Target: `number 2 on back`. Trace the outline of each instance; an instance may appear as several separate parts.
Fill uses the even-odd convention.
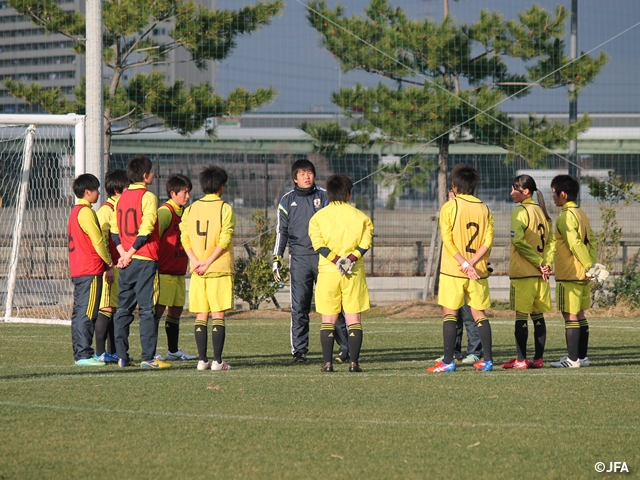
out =
[[[464,251],[474,254],[476,253],[476,249],[475,249],[471,247],[474,241],[478,235],[479,233],[479,226],[477,223],[473,222],[469,222],[466,226],[468,230],[474,227],[475,231],[472,235]]]

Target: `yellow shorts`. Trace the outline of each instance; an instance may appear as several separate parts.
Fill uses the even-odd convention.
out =
[[[590,293],[590,285],[589,281],[556,281],[556,308],[561,312],[573,314],[577,314],[590,308],[591,304]]]
[[[364,269],[354,270],[353,274],[341,276],[339,272],[321,272],[318,274],[315,294],[316,311],[321,314],[328,315],[332,315],[339,314],[343,309],[345,313],[360,313],[370,308],[370,299]]]
[[[169,307],[183,307],[185,304],[186,288],[185,275],[159,274],[159,293],[158,304]]]
[[[525,278],[511,279],[510,284],[510,309],[518,312],[530,314],[531,313],[542,313],[551,311],[550,285],[540,277],[529,277]]]
[[[464,305],[465,295],[469,306],[476,310],[484,310],[490,307],[491,303],[489,289],[488,279],[475,280],[471,280],[467,278],[453,277],[448,275],[440,274],[439,281],[438,304],[446,308],[453,310],[458,310]]]
[[[226,275],[218,277],[203,277],[195,274],[191,276],[189,292],[189,311],[193,313],[199,313],[220,312],[230,310],[233,305],[233,289],[234,275]]]
[[[118,289],[120,272],[118,268],[113,268],[114,274],[114,282],[110,285],[103,281],[102,291],[99,308],[101,309],[109,307],[117,308],[118,304],[117,300],[118,296],[119,288]]]

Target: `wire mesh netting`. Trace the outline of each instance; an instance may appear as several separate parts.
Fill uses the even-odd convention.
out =
[[[72,301],[72,290],[68,276],[67,245],[67,222],[69,210],[74,201],[71,189],[74,173],[74,128],[42,125],[37,128],[30,154],[30,165],[25,174],[25,139],[27,135],[27,126],[0,126],[0,157],[2,165],[2,176],[0,182],[0,196],[2,201],[0,212],[0,260],[0,304],[4,310],[7,299],[7,284],[12,264],[16,258],[15,279],[15,288],[12,302],[17,316],[24,314],[41,316],[45,318],[69,318]],[[28,179],[25,209],[20,212],[20,193],[23,186],[23,179]],[[15,258],[13,253],[17,244],[19,238],[19,255]]]
[[[376,230],[373,247],[365,259],[368,276],[420,276],[428,272],[436,216],[449,188],[447,173],[458,163],[472,164],[480,173],[477,194],[495,213],[496,236],[491,258],[496,276],[508,272],[511,212],[514,205],[509,195],[512,178],[524,172],[534,177],[554,218],[560,211],[550,200],[550,179],[566,172],[581,179],[580,203],[608,248],[612,272],[619,272],[640,247],[636,184],[640,181],[640,53],[640,3],[634,0],[607,2],[567,0],[538,2],[417,0],[290,1],[239,2],[232,0],[200,1],[198,8],[181,1],[148,5],[132,0],[104,3],[105,49],[105,111],[108,169],[123,168],[130,157],[146,153],[154,162],[156,177],[151,188],[161,200],[166,199],[164,183],[172,173],[184,173],[194,181],[193,199],[202,195],[197,176],[205,165],[218,164],[230,174],[225,196],[238,216],[236,247],[240,256],[255,234],[251,219],[255,209],[264,209],[274,225],[280,197],[294,186],[289,168],[296,159],[307,158],[315,163],[320,187],[332,173],[347,173],[355,183],[352,202],[373,219]],[[6,0],[0,13],[0,109],[10,112],[84,113],[85,104],[83,83],[84,19],[78,0],[47,3],[49,18],[38,14],[43,2]],[[39,180],[33,169],[33,235],[46,240],[46,245],[25,249],[24,275],[65,279],[66,267],[49,259],[64,256],[58,219],[66,217],[70,193],[59,184],[67,165],[54,153],[43,153],[38,161],[47,175]],[[2,186],[15,180],[15,162],[2,159]],[[4,193],[3,218],[10,216],[12,200]],[[47,213],[35,214],[45,203]],[[20,60],[29,51],[30,63]]]

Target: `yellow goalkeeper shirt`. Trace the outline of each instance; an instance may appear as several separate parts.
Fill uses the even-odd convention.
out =
[[[330,202],[328,206],[322,209],[312,216],[309,223],[309,236],[315,251],[320,252],[324,249],[329,249],[329,254],[319,256],[319,272],[336,272],[336,266],[331,262],[337,256],[342,257],[352,254],[358,259],[353,270],[365,269],[361,258],[364,253],[371,248],[374,229],[371,219],[365,214],[356,208],[345,202]]]

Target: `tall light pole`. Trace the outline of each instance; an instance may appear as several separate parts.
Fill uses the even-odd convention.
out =
[[[578,23],[578,0],[572,0],[571,28],[570,45],[570,58],[573,62],[577,57],[577,45]],[[577,139],[573,139],[569,141],[568,163],[568,174],[577,179],[579,175],[577,164]],[[577,119],[577,95],[574,83],[569,86],[569,124],[572,125],[576,123]]]

